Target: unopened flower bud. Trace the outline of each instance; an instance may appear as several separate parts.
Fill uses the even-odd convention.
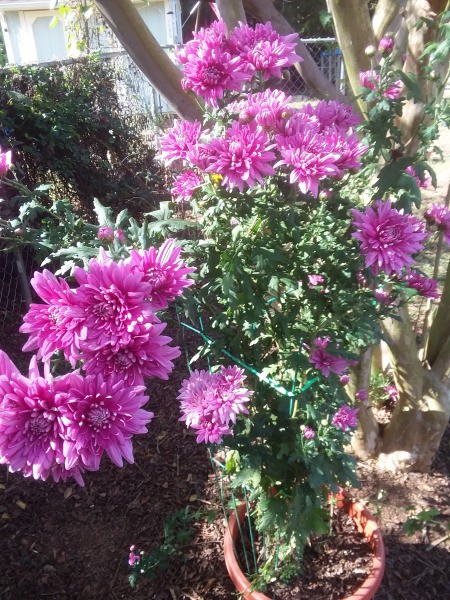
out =
[[[366,47],[365,52],[366,56],[370,57],[374,57],[376,53],[376,49],[375,46],[371,45],[370,45]]]
[[[384,55],[389,55],[392,51],[394,47],[395,43],[395,42],[394,38],[389,35],[386,35],[380,40],[378,48],[380,52]]]
[[[332,193],[330,189],[323,189],[319,194],[319,200],[324,201],[325,201],[331,198],[332,197]]]
[[[99,240],[108,242],[109,243],[113,242],[114,238],[114,231],[111,227],[105,226],[101,226],[98,230],[97,236]]]
[[[23,234],[23,229],[21,228],[18,228],[14,229],[13,233],[18,236],[24,235]]]
[[[322,419],[320,423],[321,425],[325,427],[326,426],[328,425],[328,421],[326,419]]]

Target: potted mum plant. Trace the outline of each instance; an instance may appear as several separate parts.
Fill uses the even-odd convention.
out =
[[[265,557],[257,569],[264,582],[301,570],[302,555],[312,536],[329,531],[329,497],[343,485],[356,484],[354,459],[345,451],[366,398],[364,389],[349,395],[348,386],[362,352],[380,338],[379,321],[390,312],[412,280],[427,279],[411,268],[427,237],[424,223],[399,208],[394,198],[378,197],[368,206],[356,200],[351,181],[368,149],[354,131],[360,120],[351,107],[327,100],[293,109],[291,99],[273,85],[282,72],[300,58],[294,54],[295,36],[279,36],[268,23],[251,27],[241,24],[228,34],[223,22],[217,20],[210,28],[201,30],[177,54],[184,71],[183,86],[204,98],[205,122],[177,121],[161,140],[160,156],[176,173],[172,192],[176,203],[190,202],[203,234],[194,246],[200,276],[185,309],[191,320],[182,324],[196,331],[202,344],[197,357],[208,357],[209,370],[195,369],[180,389],[182,420],[197,433],[197,442],[220,446],[224,473],[234,489],[242,489],[248,500],[239,516],[249,513],[265,541]],[[252,597],[248,581],[238,589]],[[383,568],[376,578],[379,586]]]

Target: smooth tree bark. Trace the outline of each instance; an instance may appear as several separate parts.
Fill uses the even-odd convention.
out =
[[[156,89],[173,107],[175,111],[179,116],[189,120],[201,119],[203,114],[199,103],[194,94],[184,92],[181,83],[182,75],[180,71],[167,55],[150,31],[137,10],[130,0],[95,0],[96,5],[102,16],[132,59]]]

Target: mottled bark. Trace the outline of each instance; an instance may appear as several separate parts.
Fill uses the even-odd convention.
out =
[[[370,59],[365,53],[366,46],[375,45],[376,42],[371,22],[367,3],[360,0],[328,0],[329,9],[332,14],[338,43],[343,55],[348,79],[353,96],[358,97],[361,87],[359,77],[359,72],[367,70],[371,67]],[[365,104],[362,100],[358,100],[358,105],[363,113],[366,109]]]
[[[403,68],[405,74],[412,73],[418,80],[420,84],[421,95],[418,101],[409,100],[405,103],[402,116],[398,123],[402,134],[405,155],[414,155],[419,146],[420,140],[418,136],[418,130],[424,119],[424,104],[434,100],[438,94],[437,89],[438,84],[427,79],[424,68],[429,58],[421,59],[421,55],[426,44],[436,39],[438,32],[436,28],[431,28],[425,24],[419,28],[415,27],[419,20],[424,18],[436,21],[439,15],[445,8],[446,0],[408,0],[405,10],[405,20],[408,31],[408,40],[406,58]],[[433,65],[438,75],[448,69],[449,59],[439,64]]]
[[[398,16],[400,11],[406,5],[406,0],[378,0],[378,1],[372,20],[372,24],[375,40],[379,41],[388,30],[388,29],[392,31],[391,25]],[[396,31],[397,27],[393,29]]]
[[[358,415],[359,424],[351,443],[354,454],[361,459],[366,459],[373,456],[377,453],[379,445],[379,427],[374,417],[370,404],[370,396],[367,402],[359,402],[358,405],[359,410]],[[374,348],[372,347],[363,353],[357,366],[352,369],[352,374],[351,379],[346,389],[351,399],[354,399],[357,391],[362,390],[366,391],[369,397],[370,380]]]

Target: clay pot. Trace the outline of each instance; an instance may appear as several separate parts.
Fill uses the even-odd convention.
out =
[[[380,529],[371,514],[362,503],[352,500],[343,492],[336,495],[337,507],[344,510],[351,518],[355,524],[358,531],[363,534],[370,542],[373,554],[372,567],[366,580],[355,592],[342,600],[371,600],[380,585],[385,567],[385,551]],[[230,576],[238,591],[248,600],[272,600],[261,592],[251,591],[251,584],[242,571],[235,556],[234,547],[239,534],[239,530],[235,512],[229,517],[229,525],[225,532],[224,545],[225,562]],[[239,522],[243,522],[246,515],[246,505],[244,501],[238,506],[237,511]]]

